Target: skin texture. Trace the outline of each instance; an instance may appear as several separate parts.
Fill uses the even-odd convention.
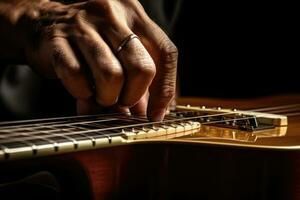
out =
[[[175,94],[177,60],[178,54],[175,46],[161,29],[148,17],[140,3],[136,0],[101,0],[79,1],[67,4],[45,0],[0,0],[0,40],[1,44],[0,51],[0,60],[5,61],[11,61],[24,62],[31,65],[36,70],[47,76],[59,78],[67,90],[77,101],[77,109],[79,114],[87,114],[100,111],[103,106],[140,115],[147,115],[150,120],[157,121],[162,120],[166,110]],[[136,34],[140,39],[132,38],[120,52],[116,53],[116,49],[125,38],[132,33]]]

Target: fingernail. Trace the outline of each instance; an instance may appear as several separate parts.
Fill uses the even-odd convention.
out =
[[[159,110],[155,110],[151,112],[150,120],[153,121],[162,121],[164,118],[166,111],[165,109],[157,109]]]

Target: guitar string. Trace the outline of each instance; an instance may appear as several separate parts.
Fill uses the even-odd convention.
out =
[[[145,125],[151,125],[169,122],[171,121],[170,120],[167,120],[166,121],[160,122],[152,122],[141,124],[128,125],[126,126],[112,127],[104,129],[93,130],[85,131],[86,132],[100,131],[104,131],[116,129],[126,128],[131,127],[135,127]],[[222,114],[208,115],[194,117],[193,119],[200,118],[215,116],[225,116],[223,112]],[[172,121],[174,122],[177,121],[187,120],[190,118],[178,118],[180,119],[175,119],[171,120]],[[95,121],[87,122],[81,122],[83,125],[83,123],[86,124],[94,122],[98,122],[94,120]],[[223,121],[217,122],[215,121],[211,123],[216,123],[225,122],[224,119]],[[76,132],[73,134],[79,134],[83,132],[81,132]],[[76,124],[75,125],[79,124],[77,123],[72,123],[68,125]],[[9,134],[5,134],[5,136],[10,136]],[[41,130],[36,130],[39,132],[41,132]],[[48,130],[47,133],[50,133]],[[66,130],[64,127],[64,131]],[[33,134],[32,132],[29,134]],[[227,113],[230,114],[232,113]],[[142,118],[137,118],[140,119]],[[236,120],[235,118],[234,120]]]
[[[285,113],[288,114],[286,113],[291,113],[295,112],[300,111],[300,106],[299,109],[289,108],[278,110],[271,111],[272,113],[277,114]]]
[[[288,104],[290,105],[285,105],[277,106],[269,107],[257,108],[252,111],[258,111],[256,112],[262,111],[266,111],[271,110],[271,111],[283,109],[291,108],[295,107],[300,108],[300,104]]]
[[[37,124],[29,124],[12,126],[12,125],[0,127],[0,131],[10,131],[17,130],[24,127],[28,128],[28,126],[32,126],[33,127],[49,125],[49,127],[56,126],[61,126],[62,123],[61,121],[56,121],[58,122],[41,123]],[[94,117],[113,117],[118,116],[119,117],[123,115],[126,116],[133,116],[131,115],[127,115],[128,113],[129,112],[124,112],[122,113],[104,114],[98,115],[94,115]],[[233,112],[229,112],[231,113],[221,113],[210,115],[204,115],[201,117],[210,117],[222,115],[226,115],[237,114]],[[85,123],[89,123],[89,121],[78,121],[76,122],[69,122],[72,123],[80,124]],[[176,113],[176,114],[180,113],[184,113],[187,111],[172,111],[172,113]],[[62,125],[70,125],[66,123],[65,123]],[[138,115],[140,116],[138,117],[146,117],[144,116]],[[89,119],[83,118],[83,120],[87,120]],[[65,121],[62,122],[64,122],[68,122],[69,120]],[[136,116],[138,116],[137,114]],[[72,118],[74,118],[73,116]],[[115,118],[111,118],[113,119]],[[100,120],[99,122],[101,122]],[[81,117],[82,119],[82,116]],[[55,124],[56,123],[58,124]]]
[[[102,122],[116,120],[116,121],[120,119],[113,119],[107,120],[107,119],[105,120],[96,120],[90,121],[78,122],[74,122],[67,124],[65,123],[63,124],[64,128],[62,129],[66,130],[65,126],[76,125],[89,124],[95,122]],[[229,115],[233,113],[229,113],[223,114],[225,113],[219,113],[221,114],[207,115],[198,116],[202,118],[207,117],[222,116],[226,116],[227,114]],[[39,124],[39,126],[43,126],[43,128],[53,128],[59,126],[61,126],[61,124],[57,125],[47,126],[44,125],[46,124]],[[19,128],[16,128],[12,129],[7,129],[9,130],[2,129],[1,131],[3,132],[8,131],[13,132],[11,131],[16,131],[20,130]],[[30,134],[35,134],[37,132],[40,132],[43,130],[35,129],[37,131],[35,132],[33,131],[32,130]],[[14,136],[19,133],[10,133],[14,135],[11,135],[6,133],[5,136]],[[151,122],[151,125],[154,125],[155,123],[156,122]],[[184,118],[180,118],[179,120],[185,120]],[[117,127],[111,127],[114,128],[119,128]],[[139,118],[137,119],[141,119],[143,118]],[[52,131],[48,131],[49,133]],[[167,122],[169,121],[164,121]],[[3,134],[2,137],[4,136]],[[159,121],[158,123],[160,123]],[[33,127],[35,128],[37,127]],[[131,117],[132,119],[132,116]]]
[[[115,130],[119,130],[129,128],[142,128],[145,126],[149,125],[153,125],[154,124],[147,122],[149,123],[143,123],[131,125],[126,125],[122,126],[112,127],[102,129],[92,130],[81,131],[66,133],[60,133],[62,134],[55,133],[57,137],[58,136],[70,136],[80,134],[92,133],[96,133],[101,134],[102,131]],[[211,124],[209,125],[214,124],[220,123],[237,121],[250,119],[254,119],[256,117],[250,116],[252,117],[244,117],[232,119],[215,121],[205,122],[200,123],[204,125]],[[23,142],[30,141],[35,139],[37,138],[33,136],[29,136],[29,137],[24,138],[23,137],[21,141],[20,138],[6,138],[2,143],[0,138],[0,145],[1,143],[4,147],[3,143],[18,142]],[[183,122],[183,123],[187,120],[193,120],[201,118],[202,117],[196,116],[198,117],[190,117],[186,118],[178,119],[167,120],[162,122],[158,122],[160,123],[158,127],[165,126],[172,127],[169,125],[165,123],[168,122]],[[174,125],[178,127],[179,126],[183,126],[184,128],[184,125],[180,124],[172,124]],[[119,134],[111,135],[112,136],[125,134],[120,131]],[[54,136],[52,135],[48,135],[47,139],[48,139]],[[154,129],[155,131],[155,126]]]
[[[121,113],[117,112],[119,113],[100,114],[102,115],[97,114],[91,115],[72,116],[66,117],[60,117],[50,118],[36,119],[24,120],[12,121],[8,121],[0,122],[0,126],[13,125],[14,123],[18,124],[23,123],[36,122],[40,122],[54,120],[59,120],[58,123],[62,122],[60,121],[62,120],[81,119],[81,118],[85,119],[85,118],[101,116],[107,116],[118,115]],[[300,105],[300,104],[290,104],[288,105],[278,106],[261,108],[248,110],[243,110],[246,111],[263,111],[264,109],[269,110],[274,110],[280,108],[285,108],[294,107]],[[15,125],[15,127],[18,126],[22,126],[23,124],[19,125]],[[123,114],[131,114],[129,113],[123,112]],[[47,123],[56,123],[52,121]],[[29,124],[24,124],[27,125]]]
[[[284,114],[289,117],[294,116],[300,116],[300,112],[295,112],[297,113],[292,113]]]
[[[23,127],[44,125],[56,124],[60,124],[66,122],[61,120],[66,120],[68,121],[74,119],[79,120],[77,119],[82,119],[87,120],[87,118],[94,117],[113,116],[123,114],[127,115],[131,113],[127,113],[123,112],[124,113],[114,113],[97,115],[93,115],[75,116],[68,117],[50,118],[41,119],[31,120],[14,121],[10,122],[0,122],[0,126],[1,124],[0,130],[6,127],[2,125],[8,125],[7,126],[10,130],[14,130],[14,128]],[[270,107],[266,108],[269,109],[271,111],[272,108],[276,109],[281,108],[285,108],[294,107],[300,105],[300,104],[292,104],[290,105],[280,106]],[[54,121],[41,123],[29,124],[22,124],[13,126],[12,127],[13,123],[18,123],[16,124],[23,123],[28,123],[37,122],[48,121],[50,120],[60,120],[58,121]],[[246,111],[255,111],[253,112],[261,111],[261,109],[252,109],[250,110],[243,110]]]
[[[131,113],[129,112],[121,112],[123,113],[118,112],[116,113],[103,114],[87,115],[72,116],[66,117],[50,118],[38,119],[24,120],[12,121],[4,122],[0,122],[0,128],[5,127],[9,127],[13,126],[14,127],[21,126],[25,126],[32,125],[33,123],[31,122],[41,122],[44,124],[60,123],[64,122],[66,122],[61,120],[66,120],[68,121],[73,119],[77,120],[81,119],[85,119],[85,120],[92,117],[98,117],[113,116],[122,114],[126,115]],[[42,123],[35,123],[33,124],[35,125],[39,125]],[[50,120],[59,120],[57,121],[52,121]],[[14,125],[14,124],[18,124],[19,125]],[[48,121],[50,121],[51,122],[47,122]],[[26,124],[23,124],[24,123]],[[28,124],[29,123],[31,124]]]
[[[3,126],[8,125],[16,123],[17,124],[21,123],[38,122],[53,120],[61,120],[66,119],[64,120],[75,119],[86,118],[91,117],[95,117],[99,116],[99,114],[91,114],[89,115],[84,115],[72,116],[54,117],[47,118],[33,119],[20,120],[10,121],[4,121],[0,122],[0,126],[5,125]],[[101,114],[101,116],[108,116],[118,114],[120,114],[120,112],[115,112],[111,113],[107,113]],[[121,113],[125,113],[127,112],[123,112]],[[127,113],[129,113],[128,111]]]
[[[250,119],[254,119],[256,117],[250,116],[252,117],[246,117],[233,119],[223,120],[208,122],[203,122],[200,124],[212,124],[228,122],[235,121]],[[28,146],[33,146],[38,145],[40,144],[36,144],[28,142],[28,141],[36,139],[36,137],[35,136],[31,137],[33,136],[29,137],[28,137],[24,140],[20,141],[19,139],[13,140],[12,139],[3,141],[6,143],[13,142],[21,142],[27,145]],[[101,134],[101,129],[99,131],[99,129],[97,130],[92,130],[76,132],[75,134],[72,132],[68,134],[68,135],[72,136],[80,134],[89,133],[95,133],[99,134],[99,133],[105,137],[110,137],[115,135],[119,135],[121,134],[116,134],[112,135],[111,132],[109,135]],[[164,123],[166,122],[171,122],[169,121],[175,122],[187,120],[192,119],[197,119],[202,118],[198,116],[196,117],[191,117],[178,119],[168,120],[160,123],[161,127],[163,125],[170,126],[167,124]],[[154,124],[152,123],[142,123],[144,124],[129,125],[117,127],[120,129],[123,128],[127,128],[129,127],[134,128],[132,127],[137,127],[141,128],[141,126],[152,125]],[[71,137],[69,139],[68,137],[66,138],[70,140],[69,142],[77,143],[76,139],[75,139]],[[84,135],[84,138],[82,139],[86,139],[88,138],[95,141],[95,137],[94,139],[93,137]],[[66,137],[66,133],[62,133],[64,134],[57,134],[55,135]],[[49,140],[49,138],[53,137],[53,135],[47,135],[49,136],[44,139]],[[6,145],[0,144],[0,145],[2,148],[2,149],[7,147],[4,146]],[[183,126],[184,128],[184,125],[176,124],[174,125],[179,126]],[[103,130],[109,130],[107,129],[102,129]],[[114,129],[115,130],[116,130],[115,126]]]
[[[19,134],[17,133],[11,133],[11,130],[5,130],[5,129],[1,131],[9,131],[8,133],[6,132],[3,135],[2,133],[2,137],[8,136],[16,136]],[[198,117],[210,117],[223,116],[228,115],[230,114],[218,113],[220,114],[208,115],[203,115]],[[78,125],[87,124],[89,123],[85,121],[83,122],[79,122],[67,124],[64,124],[64,127],[66,127],[72,125]],[[104,129],[99,129],[99,131],[103,131],[116,129],[120,128],[115,126],[113,127],[112,127]],[[44,129],[47,128],[52,129],[56,127],[54,126],[46,126],[40,125],[39,127]],[[31,131],[30,134],[37,134],[44,130],[42,130],[36,129],[35,131]],[[146,125],[152,125],[162,123],[160,122],[143,122],[145,123],[149,123]],[[139,117],[140,118],[135,118],[136,120],[139,119],[139,120],[144,119]],[[175,118],[177,119],[184,120],[184,118]],[[137,126],[140,124],[133,124],[133,126]],[[127,117],[128,120],[134,116],[130,116],[129,118]],[[169,122],[165,120],[164,119],[163,123]],[[108,120],[104,121],[107,122],[111,122]],[[100,120],[99,120],[98,122],[104,122]],[[67,128],[63,128],[65,129],[63,130],[67,130]],[[119,116],[119,121],[120,119],[121,116]],[[49,133],[53,131],[49,131],[48,131]],[[115,124],[117,124],[116,122]],[[103,125],[102,123],[101,125]],[[127,128],[126,126],[125,128]],[[52,130],[54,131],[56,130]],[[124,118],[123,119],[124,121]]]
[[[79,125],[86,124],[94,122],[108,122],[113,120],[116,121],[119,119],[105,119],[95,120],[88,122],[90,121],[82,121],[76,122],[64,123],[63,126],[73,125]],[[199,115],[200,118],[210,117],[225,116],[234,114],[238,114],[237,113],[231,112],[229,113],[221,113],[205,115]],[[50,128],[62,126],[61,124],[55,125],[57,124],[49,125],[45,126],[44,124],[38,124],[38,127],[33,127],[35,128],[39,128],[39,127],[43,126],[43,128]],[[6,129],[4,128],[0,129],[0,131],[5,132],[9,131],[9,132],[21,130],[18,128],[13,127],[15,128],[10,128]],[[174,112],[177,114],[184,113],[187,111],[178,111],[180,112]],[[157,124],[162,122],[147,122],[151,124]],[[143,119],[140,117],[146,117],[144,116],[139,116],[138,115],[139,119]],[[186,118],[180,118],[180,120],[184,120]],[[164,120],[163,122],[169,122],[165,120]],[[131,116],[127,116],[127,118],[129,117],[133,117]],[[123,115],[117,117],[119,117],[119,118]],[[101,115],[97,116],[100,117]],[[35,124],[32,125],[35,126]],[[9,134],[8,132],[7,136]],[[36,130],[39,131],[38,129]],[[113,126],[112,128],[114,128]]]
[[[1,132],[13,131],[17,131],[30,128],[40,128],[42,125],[44,130],[45,129],[50,128],[63,126],[68,125],[76,125],[80,123],[81,124],[86,124],[96,122],[116,121],[120,119],[116,118],[110,118],[108,119],[103,119],[87,121],[87,120],[79,122],[78,121],[76,122],[65,123],[61,124],[62,123],[56,124],[47,124],[49,123],[41,124],[31,124],[27,126],[23,126],[15,128],[16,127],[2,127],[0,128],[0,132],[3,131]],[[28,126],[32,126],[33,127],[28,127]],[[48,126],[45,126],[46,125]]]

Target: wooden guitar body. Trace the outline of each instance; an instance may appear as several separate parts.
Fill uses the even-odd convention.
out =
[[[187,199],[282,199],[300,199],[300,106],[295,104],[300,102],[300,96],[279,96],[258,99],[244,100],[222,100],[187,98],[178,99],[178,104],[187,105],[215,107],[219,106],[242,109],[271,108],[265,112],[284,114],[288,115],[288,126],[282,131],[273,131],[276,129],[270,129],[254,132],[239,130],[231,130],[221,127],[201,126],[200,132],[189,135],[167,139],[150,139],[138,140],[129,144],[88,150],[71,152],[62,154],[0,162],[0,182],[8,182],[38,171],[47,171],[53,174],[58,180],[62,195],[64,199]],[[296,105],[291,108],[280,107],[283,105]]]

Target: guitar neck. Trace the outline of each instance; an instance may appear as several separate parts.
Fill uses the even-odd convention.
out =
[[[249,111],[242,111],[229,109],[198,107],[188,106],[177,106],[176,110],[172,111],[162,122],[149,122],[145,117],[122,114],[95,115],[32,120],[8,122],[0,122],[0,160],[9,160],[49,155],[100,148],[122,145],[135,142],[144,142],[156,140],[164,141],[177,138],[193,137],[193,135],[202,133],[203,139],[213,138],[230,140],[234,135],[238,135],[239,141],[250,142],[256,137],[251,137],[254,131],[267,130],[276,130],[276,134],[283,135],[285,134],[287,123],[287,117],[282,115],[278,115]],[[224,127],[227,131],[227,136],[216,137],[215,133],[219,131],[223,131]],[[214,129],[207,129],[210,127],[217,127]]]
[[[199,130],[200,126],[199,122],[189,120],[181,119],[173,115],[168,116],[164,122],[149,122],[145,117],[135,117],[126,115],[114,114],[109,115],[100,115],[86,116],[70,117],[46,119],[8,122],[0,123],[0,160],[6,160],[31,157],[34,156],[42,156],[90,149],[108,147],[125,144],[137,140],[150,138],[165,139],[194,133]]]

